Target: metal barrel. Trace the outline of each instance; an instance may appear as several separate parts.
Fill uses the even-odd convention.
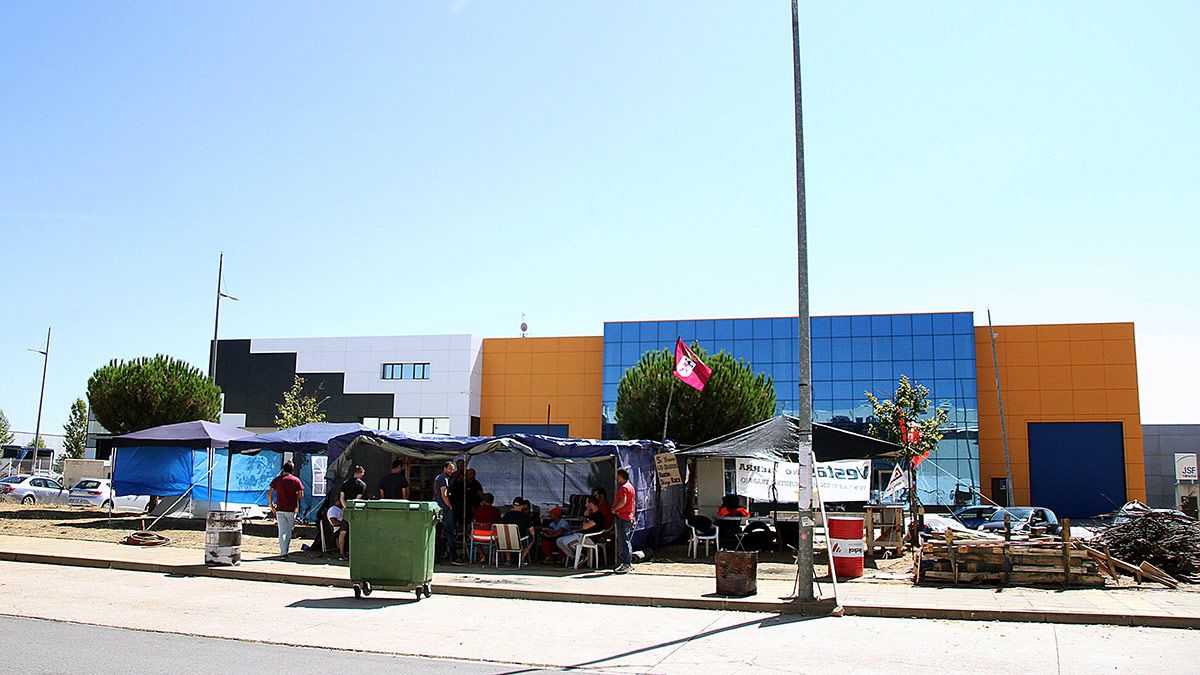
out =
[[[241,560],[242,528],[242,521],[243,517],[241,511],[210,511],[207,516],[205,538],[205,564],[209,566],[226,566],[239,565]]]

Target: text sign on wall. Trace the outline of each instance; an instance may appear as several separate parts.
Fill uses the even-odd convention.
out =
[[[801,466],[796,463],[776,463],[760,460],[738,459],[736,467],[735,478],[738,494],[762,501],[795,502],[798,494]],[[816,464],[816,480],[822,502],[868,501],[870,493],[870,460],[845,460]]]
[[[682,477],[679,468],[677,459],[673,453],[667,452],[655,454],[656,473],[661,487],[667,487],[682,484]]]
[[[1176,479],[1182,481],[1196,481],[1198,478],[1198,462],[1196,453],[1175,453]]]

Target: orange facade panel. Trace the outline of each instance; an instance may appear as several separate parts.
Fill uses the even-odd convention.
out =
[[[599,336],[581,337],[517,338],[495,338],[482,340],[481,434],[492,434],[496,424],[545,425],[548,411],[551,425],[567,425],[570,436],[585,438],[599,438],[601,433],[602,395],[603,338]]]
[[[1020,326],[996,326],[996,351],[1005,406],[1005,422],[1012,464],[1015,498],[1021,503],[1029,503],[1028,425],[1032,422],[1120,422],[1124,430],[1126,494],[1129,499],[1145,499],[1145,489],[1140,415],[1137,387],[1136,356],[1133,324],[1129,323]],[[979,398],[980,461],[982,489],[989,495],[992,478],[1004,478],[1004,451],[988,327],[976,327],[976,337]]]

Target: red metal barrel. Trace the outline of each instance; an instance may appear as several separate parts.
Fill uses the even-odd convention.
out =
[[[862,577],[864,568],[864,519],[856,517],[828,517],[827,525],[835,572],[839,579]]]

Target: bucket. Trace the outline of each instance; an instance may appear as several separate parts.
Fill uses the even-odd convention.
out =
[[[749,552],[718,550],[715,557],[716,577],[716,594],[721,596],[738,597],[746,597],[757,593],[757,552]]]
[[[242,511],[211,511],[207,514],[205,538],[205,564],[209,566],[222,566],[239,565],[241,560],[242,526]]]
[[[855,517],[830,517],[827,521],[827,528],[832,555],[834,571],[839,579],[862,577],[864,569],[864,519]]]

